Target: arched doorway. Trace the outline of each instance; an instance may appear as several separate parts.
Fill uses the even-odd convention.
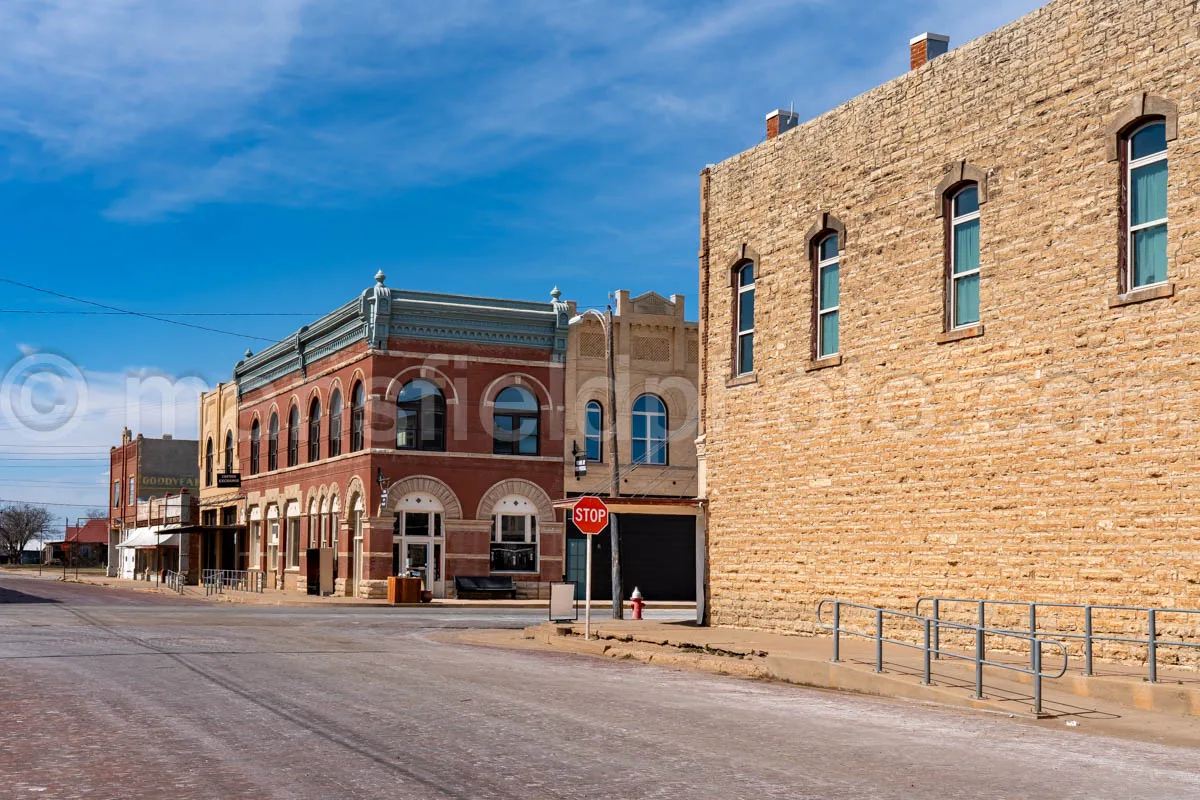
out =
[[[434,597],[445,597],[445,535],[444,526],[445,510],[439,499],[427,492],[413,492],[403,496],[397,504],[393,541],[393,557],[392,574],[422,577],[424,589],[432,592]]]

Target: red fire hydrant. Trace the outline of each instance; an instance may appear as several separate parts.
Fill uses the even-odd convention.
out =
[[[644,601],[639,589],[636,586],[631,596],[631,605],[634,620],[642,620],[642,613],[644,606]]]

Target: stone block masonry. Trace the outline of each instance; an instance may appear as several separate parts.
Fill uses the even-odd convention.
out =
[[[1200,91],[1200,12],[1183,0],[1060,0],[701,173],[702,480],[709,505],[709,605],[713,624],[811,632],[816,601],[827,596],[903,608],[927,594],[1200,608],[1200,297],[1193,265],[1200,253],[1200,126],[1195,99]],[[1177,110],[1178,137],[1168,142],[1168,284],[1145,296],[1120,297],[1121,163],[1108,159],[1112,123],[1142,94]],[[987,197],[980,210],[980,324],[967,335],[947,335],[944,319],[946,220],[939,215],[938,183],[965,163],[985,176]],[[826,214],[845,225],[840,274],[840,359],[812,362],[812,270],[806,234]],[[755,373],[734,378],[732,269],[747,257],[756,260]]]

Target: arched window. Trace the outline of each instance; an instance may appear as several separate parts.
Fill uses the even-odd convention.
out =
[[[440,390],[432,382],[422,379],[414,379],[406,384],[397,397],[396,449],[408,449],[441,451],[445,449],[445,400]]]
[[[226,433],[224,453],[225,465],[224,469],[226,473],[234,473],[234,446],[232,430],[231,430]]]
[[[755,269],[755,265],[752,260],[737,269],[736,355],[736,374],[741,375],[750,373],[754,371],[753,351],[754,327]]]
[[[357,382],[352,389],[351,412],[351,442],[350,449],[352,453],[364,449],[365,397],[365,393],[362,382]]]
[[[835,231],[818,239],[813,249],[814,268],[813,297],[815,330],[814,359],[836,356],[839,351],[839,297],[840,263],[839,236]]]
[[[667,465],[667,408],[658,396],[651,394],[642,394],[634,403],[632,421],[632,458],[634,463],[657,465]]]
[[[329,437],[328,451],[331,458],[340,455],[341,451],[343,405],[340,390],[335,388],[332,393],[330,401],[328,429]]]
[[[1126,198],[1126,273],[1123,278],[1126,291],[1164,283],[1167,279],[1167,135],[1165,122],[1159,118],[1136,127],[1127,135],[1123,149],[1123,179],[1125,184],[1122,196]]]
[[[308,461],[311,463],[320,459],[321,410],[319,398],[314,397],[310,405],[308,432]]]
[[[299,419],[299,410],[296,405],[292,405],[289,413],[287,439],[287,466],[294,466],[298,465],[300,428]]]
[[[214,445],[211,436],[207,441],[206,445],[205,460],[205,486],[213,486],[214,453]]]
[[[602,433],[603,429],[603,411],[600,403],[593,400],[586,403],[585,435],[587,460],[598,462],[603,461]]]
[[[278,469],[279,424],[278,414],[273,412],[269,423],[268,440],[268,471],[272,471]]]
[[[537,401],[533,394],[523,387],[513,385],[503,389],[496,397],[494,404],[494,427],[493,434],[495,454],[537,455],[539,451],[539,409]]]
[[[252,423],[250,434],[250,456],[249,471],[250,475],[254,475],[258,474],[260,457],[260,446],[261,432],[259,420],[255,418]]]
[[[977,324],[980,320],[979,288],[980,274],[980,209],[978,184],[970,183],[960,188],[949,198],[950,212],[947,216],[949,228],[949,263],[947,292],[949,328],[953,329]]]

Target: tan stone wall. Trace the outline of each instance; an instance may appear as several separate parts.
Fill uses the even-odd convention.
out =
[[[721,624],[801,631],[813,629],[815,602],[827,596],[904,608],[926,594],[1200,607],[1200,296],[1192,266],[1200,252],[1196,189],[1200,182],[1200,125],[1195,100],[1200,90],[1200,14],[1183,0],[1059,0],[1016,22],[704,172],[701,277],[711,619]],[[1116,307],[1118,248],[1118,165],[1106,159],[1105,128],[1139,91],[1177,103],[1179,138],[1170,144],[1169,298]],[[982,208],[981,336],[938,345],[943,310],[943,221],[935,216],[935,188],[950,165],[963,160],[986,171],[990,198]],[[804,236],[823,211],[839,217],[847,231],[841,266],[841,365],[809,372],[811,275]],[[756,311],[756,382],[731,387],[731,268],[743,246],[759,253]]]
[[[200,482],[199,498],[202,508],[214,508],[240,502],[242,494],[239,489],[217,488],[215,475],[225,470],[224,455],[226,431],[233,431],[234,471],[238,471],[240,436],[238,425],[238,402],[237,383],[220,383],[212,390],[201,395],[199,403],[199,434],[198,459]],[[213,485],[209,486],[205,483],[206,447],[211,437],[214,447]]]
[[[698,324],[684,320],[684,296],[674,295],[668,299],[650,292],[633,299],[625,289],[617,293],[614,315],[618,448],[622,495],[694,497],[697,489],[696,473],[697,387],[699,369]],[[609,412],[605,335],[602,324],[591,317],[571,327],[565,377],[566,398],[564,479],[566,492],[608,495],[611,481],[611,461],[608,438]],[[645,392],[660,395],[668,411],[668,465],[642,465],[634,468],[631,459],[631,418],[633,402]],[[585,449],[585,407],[591,399],[601,403],[604,418],[602,463],[589,463],[586,477],[575,479],[572,446]]]

